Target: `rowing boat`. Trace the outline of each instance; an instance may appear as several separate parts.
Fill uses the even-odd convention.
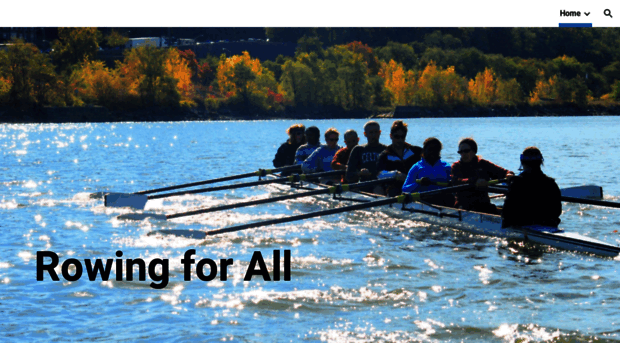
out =
[[[565,231],[554,227],[536,226],[502,228],[502,216],[433,205],[422,202],[412,202],[398,207],[382,207],[387,211],[403,211],[408,212],[408,216],[413,220],[455,229],[479,235],[491,236],[511,240],[530,242],[549,246],[559,249],[611,257],[617,257],[620,253],[620,247],[606,242],[575,233]],[[357,198],[345,198],[341,196],[335,196],[334,199],[346,201],[368,201],[359,197],[359,195],[381,199],[385,199],[385,196],[360,192],[357,192]],[[326,187],[319,184],[307,182],[305,186],[318,187]]]

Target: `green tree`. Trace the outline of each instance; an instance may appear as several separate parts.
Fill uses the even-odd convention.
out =
[[[120,70],[126,69],[133,70],[137,74],[133,77],[138,80],[137,90],[143,105],[150,106],[156,105],[177,106],[180,100],[180,95],[176,86],[177,80],[166,72],[166,62],[168,58],[169,50],[163,49],[158,49],[150,46],[131,49],[126,52],[124,64],[119,66]]]
[[[105,41],[108,47],[124,47],[128,41],[130,39],[129,38],[125,36],[114,30],[113,29],[109,35],[105,37]]]
[[[315,85],[316,81],[311,68],[302,63],[289,60],[283,65],[282,69],[281,84],[282,88],[286,94],[287,99],[293,102],[293,105],[303,105],[307,106],[311,104],[316,104],[316,89]]]
[[[250,82],[254,81],[256,79],[256,75],[252,71],[246,64],[242,63],[237,63],[231,70],[234,76],[235,77],[231,76],[236,88],[239,90],[239,93],[242,97],[246,108],[248,108],[251,91],[248,86]]]
[[[343,108],[348,109],[358,109],[367,108],[373,103],[372,94],[372,86],[369,79],[367,67],[362,57],[358,55],[351,59],[344,62],[338,69],[338,81],[339,91],[338,93],[340,102]]]
[[[54,91],[57,87],[57,77],[47,55],[42,54],[35,45],[18,40],[13,40],[6,51],[0,52],[0,76],[6,79],[11,86],[8,95],[8,102],[13,106],[20,108],[31,108],[35,106],[40,106],[48,104],[56,100]]]
[[[59,28],[58,33],[59,39],[54,41],[52,45],[53,49],[52,58],[61,72],[67,71],[70,67],[83,61],[86,59],[91,60],[95,58],[98,47],[98,42],[100,39],[100,33],[96,28],[93,27],[89,28]]]
[[[314,36],[308,37],[309,36],[304,36],[298,40],[298,45],[296,49],[296,56],[303,54],[309,54],[315,52],[318,56],[322,57],[324,56],[323,43],[321,42],[319,37]]]
[[[407,69],[405,70],[413,69],[417,61],[417,57],[413,49],[410,45],[389,41],[385,47],[375,49],[377,57],[387,63],[391,60],[393,60],[398,63],[400,63]]]

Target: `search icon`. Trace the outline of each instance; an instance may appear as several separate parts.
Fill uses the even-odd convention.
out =
[[[605,9],[604,11],[604,15],[606,16],[610,16],[608,17],[613,18],[611,14],[611,13],[610,9]]]

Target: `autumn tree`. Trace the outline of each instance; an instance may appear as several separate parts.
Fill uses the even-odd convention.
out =
[[[413,95],[415,104],[425,106],[452,106],[465,103],[469,100],[467,92],[467,83],[462,77],[455,73],[455,68],[450,66],[445,69],[437,67],[432,60],[421,74],[416,83],[416,90]]]
[[[58,28],[58,40],[55,40],[52,45],[53,49],[52,57],[60,71],[65,72],[71,66],[81,62],[85,59],[92,60],[95,58],[98,47],[98,43],[100,36],[100,32],[94,27],[86,27],[82,28]]]
[[[85,60],[73,72],[70,79],[72,85],[76,88],[78,99],[86,104],[91,104],[105,106],[109,108],[116,108],[118,103],[123,103],[124,98],[123,89],[114,70],[111,70],[105,66],[104,62],[100,61],[91,61]]]
[[[217,84],[222,95],[227,98],[230,104],[234,104],[241,101],[246,111],[252,106],[264,109],[268,108],[267,100],[270,91],[276,94],[277,84],[273,75],[269,70],[263,67],[258,59],[252,59],[248,52],[244,51],[241,55],[236,55],[229,57],[223,55],[218,66],[216,74]]]
[[[398,63],[394,60],[390,60],[389,63],[382,62],[382,66],[379,74],[384,81],[384,87],[391,93],[394,105],[403,105],[407,104],[406,91],[408,81],[406,78],[406,73],[402,64]]]
[[[487,105],[489,104],[497,99],[498,85],[498,81],[496,76],[492,69],[487,68],[482,72],[478,73],[475,78],[469,81],[468,88],[472,100],[475,104],[482,105]]]
[[[55,91],[57,87],[57,77],[47,55],[42,54],[35,45],[18,40],[13,40],[7,50],[0,52],[0,76],[8,103],[16,107],[23,108],[30,108],[34,106],[40,106],[52,103],[58,100]],[[7,84],[10,88],[6,92]]]
[[[191,103],[193,88],[191,82],[191,72],[184,61],[180,58],[177,49],[159,49],[151,47],[141,47],[126,51],[124,61],[117,67],[119,75],[126,86],[130,94],[137,94],[143,105],[150,106],[156,105],[177,106],[183,101]]]
[[[356,54],[359,54],[366,65],[369,75],[377,75],[379,71],[380,67],[379,59],[375,55],[372,48],[369,47],[369,46],[358,41],[354,41],[344,46],[348,49],[348,50]]]

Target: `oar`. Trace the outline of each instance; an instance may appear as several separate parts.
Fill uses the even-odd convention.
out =
[[[564,196],[560,196],[561,200],[567,202],[577,203],[582,204],[587,204],[606,207],[616,208],[620,208],[620,203],[583,198],[572,197]],[[504,194],[504,195],[508,193],[508,189],[504,188],[496,187],[488,187],[489,192]]]
[[[434,185],[445,187],[450,186],[450,183],[448,182],[439,182],[431,181],[431,184]],[[501,179],[497,180],[489,180],[488,183],[489,185],[493,185],[505,182],[508,181],[505,179]],[[416,179],[416,183],[421,184],[422,182],[422,180],[420,179]]]
[[[407,203],[413,201],[423,200],[423,199],[445,193],[460,191],[473,188],[473,185],[459,185],[461,186],[450,187],[431,191],[416,193],[405,193],[395,197],[353,205],[327,210],[320,211],[299,215],[246,224],[204,232],[200,231],[190,231],[192,238],[201,239],[210,236],[224,233],[233,232],[270,225],[283,223],[301,220],[328,215],[369,208],[382,206],[397,203]],[[166,230],[152,232],[154,234],[158,233],[167,234]],[[180,232],[177,230],[169,230],[173,232]]]
[[[213,207],[178,213],[165,215],[164,214],[146,213],[134,213],[119,215],[116,219],[144,220],[142,219],[151,218],[159,220],[165,220],[188,216],[207,213],[239,208],[287,200],[323,194],[339,194],[342,192],[349,190],[357,189],[393,181],[395,178],[387,178],[385,179],[377,180],[351,184],[344,184],[336,186],[332,186],[327,188],[300,193],[293,194],[269,198],[231,204]]]
[[[287,166],[274,169],[259,169],[258,171],[235,175],[219,178],[172,186],[148,190],[145,190],[132,193],[106,192],[100,192],[91,194],[91,198],[96,197],[107,196],[113,203],[116,198],[127,198],[133,195],[143,195],[162,192],[172,190],[186,188],[203,185],[228,181],[229,181],[256,176],[260,177],[279,172],[295,171],[300,169],[302,165],[294,165],[290,166]]]
[[[149,199],[150,200],[182,195],[203,193],[216,191],[233,189],[263,185],[276,183],[293,182],[303,181],[307,179],[312,179],[329,176],[340,175],[344,174],[345,170],[336,170],[338,171],[333,171],[311,174],[291,175],[286,177],[268,180],[264,180],[213,187],[175,192],[151,195],[137,194],[133,194],[128,197],[123,197],[117,198],[106,195],[104,205],[107,207],[131,207],[137,209],[143,209]]]
[[[565,188],[560,189],[562,197],[563,196],[579,198],[597,199],[599,200],[603,198],[603,190],[601,186],[595,185],[583,185],[581,186],[577,186]],[[505,197],[505,194],[498,194],[489,198],[493,199],[503,197]]]

